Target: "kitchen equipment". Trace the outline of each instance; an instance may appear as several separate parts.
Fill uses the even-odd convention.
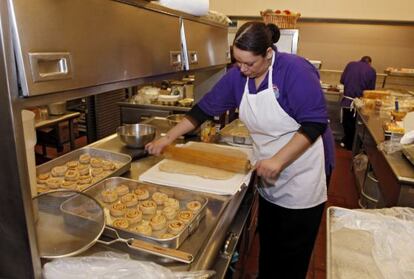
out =
[[[247,173],[250,171],[251,167],[250,161],[245,157],[235,156],[207,150],[192,149],[191,147],[180,147],[169,145],[164,149],[163,154],[166,158],[205,166],[229,171],[239,173]]]
[[[86,194],[96,199],[101,204],[104,209],[106,220],[106,226],[116,230],[119,235],[123,238],[132,238],[141,240],[165,247],[176,249],[182,244],[187,237],[196,231],[201,221],[206,216],[206,207],[209,199],[201,193],[165,186],[157,185],[151,185],[134,180],[121,177],[113,177],[102,181],[85,191]],[[105,190],[115,189],[119,185],[126,185],[130,193],[134,193],[136,189],[146,189],[149,193],[149,200],[155,192],[161,192],[166,194],[171,198],[176,199],[179,203],[179,211],[187,210],[186,206],[188,202],[195,201],[199,201],[201,206],[198,211],[194,213],[193,217],[183,228],[178,234],[164,238],[161,235],[167,231],[163,230],[158,231],[153,230],[150,235],[145,235],[136,231],[136,227],[140,224],[148,221],[154,215],[143,215],[143,220],[134,224],[130,224],[128,228],[122,229],[116,227],[112,224],[118,217],[111,216],[111,207],[115,204],[119,204],[121,198],[111,203],[103,202],[101,193]],[[114,233],[111,231],[104,231],[103,235],[110,236]],[[157,210],[162,210],[165,205],[158,205]],[[172,218],[176,219],[177,217]]]
[[[235,120],[228,124],[222,129],[220,131],[221,140],[227,143],[234,144],[248,145],[252,146],[252,139],[248,130],[244,123],[239,120],[240,119],[235,119]]]
[[[99,176],[95,176],[90,182],[85,184],[79,185],[80,189],[78,190],[83,190],[92,185],[108,177],[113,176],[118,176],[124,173],[130,169],[132,158],[128,155],[124,154],[91,147],[84,147],[65,154],[43,164],[36,167],[36,175],[48,173],[55,167],[62,166],[71,161],[78,161],[81,155],[88,154],[92,157],[98,157],[111,162],[116,166],[113,170],[104,172]],[[38,191],[40,189],[38,184]],[[92,173],[88,173],[89,176]]]
[[[159,95],[158,98],[158,103],[160,103],[162,105],[168,105],[172,106],[175,105],[180,98],[180,96],[178,95]]]
[[[48,104],[47,106],[48,110],[48,114],[51,115],[62,115],[66,113],[66,102],[55,102],[57,103]]]
[[[125,124],[117,128],[117,134],[121,141],[127,145],[127,147],[134,148],[144,148],[146,144],[153,140],[156,134],[156,129],[153,125],[142,124]]]
[[[192,262],[193,256],[184,252],[164,247],[158,246],[138,240],[132,238],[128,239],[121,238],[116,231],[110,228],[105,229],[112,230],[115,239],[108,241],[98,240],[105,228],[105,219],[104,210],[96,200],[82,193],[67,191],[57,191],[40,195],[34,198],[34,203],[38,206],[39,212],[39,218],[35,225],[38,239],[39,251],[41,257],[49,259],[58,258],[76,255],[88,249],[97,242],[106,245],[110,245],[116,242],[123,242],[130,248],[187,263]]]

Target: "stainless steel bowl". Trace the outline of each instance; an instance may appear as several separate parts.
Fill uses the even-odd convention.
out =
[[[156,129],[154,126],[146,124],[125,124],[117,128],[117,134],[121,141],[127,146],[131,148],[144,148],[146,144],[153,140],[156,134]]]

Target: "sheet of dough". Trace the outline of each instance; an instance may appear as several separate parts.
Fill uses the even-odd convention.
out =
[[[169,160],[164,162],[159,165],[159,170],[165,172],[171,173],[175,173],[189,175],[195,175],[204,178],[208,179],[223,180],[229,179],[235,176],[235,173],[223,170],[208,167],[199,165],[191,164],[183,162],[173,160]]]

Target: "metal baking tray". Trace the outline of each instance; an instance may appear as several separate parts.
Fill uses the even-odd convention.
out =
[[[106,220],[106,225],[116,230],[122,238],[132,238],[139,239],[157,244],[166,247],[177,249],[182,244],[184,240],[196,230],[204,216],[206,215],[206,207],[209,199],[201,193],[165,186],[141,182],[134,180],[121,177],[113,177],[104,180],[94,185],[85,191],[85,194],[89,195],[96,199],[104,208]],[[186,225],[182,231],[173,237],[165,239],[157,237],[157,233],[151,235],[153,236],[145,236],[133,230],[134,225],[127,230],[116,228],[112,226],[112,222],[115,217],[111,216],[110,211],[112,204],[119,202],[119,199],[111,203],[102,202],[101,193],[103,190],[116,188],[115,187],[120,184],[128,185],[130,192],[132,192],[139,186],[146,185],[151,195],[155,192],[158,191],[166,193],[169,197],[173,197],[180,201],[180,209],[184,209],[187,201],[198,200],[202,205],[200,209]],[[103,234],[108,237],[114,236],[110,231],[105,230]],[[151,216],[145,216],[144,214],[143,220],[149,220]],[[163,206],[158,206],[157,210],[163,209]]]
[[[220,131],[220,135],[221,141],[232,144],[247,145],[252,145],[252,138],[251,138],[247,129],[243,123],[238,119],[235,119],[235,120],[228,124],[222,129]],[[240,135],[240,129],[245,131],[243,132],[247,134],[248,135]]]
[[[99,157],[112,162],[115,163],[116,167],[114,171],[108,171],[107,174],[96,179],[92,179],[91,183],[85,185],[83,191],[89,187],[102,180],[112,176],[119,176],[126,172],[130,169],[132,159],[129,155],[118,153],[96,148],[88,147],[84,147],[63,155],[59,157],[36,167],[36,174],[38,174],[50,172],[53,167],[64,165],[70,161],[77,161],[80,155],[84,154],[88,154],[92,157]],[[56,189],[49,189],[52,190],[58,190]]]

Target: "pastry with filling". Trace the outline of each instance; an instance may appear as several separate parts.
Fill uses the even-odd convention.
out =
[[[177,209],[176,208],[171,206],[166,206],[168,207],[164,207],[164,210],[163,208],[162,212],[166,217],[168,220],[172,220],[176,217],[177,213]]]
[[[103,168],[92,168],[91,171],[91,175],[94,177],[96,177],[102,174],[103,172]]]
[[[65,173],[65,177],[64,175],[65,180],[70,181],[76,181],[78,180],[80,176],[78,172],[78,171],[71,169],[70,169]]]
[[[49,189],[45,184],[41,184],[39,185],[38,183],[37,188],[37,192],[40,194],[45,193],[49,191]]]
[[[139,208],[142,212],[144,214],[151,215],[155,213],[157,208],[157,204],[152,200],[145,200],[147,201],[142,201],[139,206]]]
[[[135,208],[130,208],[132,209],[127,209],[126,212],[125,216],[129,222],[131,224],[135,224],[141,221],[142,219],[142,212]]]
[[[79,185],[84,185],[88,184],[92,182],[92,177],[89,175],[81,175],[80,177],[79,175],[78,184]]]
[[[180,204],[178,200],[173,198],[169,198],[164,202],[164,206],[167,207],[172,207],[176,209],[177,211],[180,207]]]
[[[118,218],[120,219],[115,219],[112,224],[113,227],[121,229],[127,229],[129,227],[129,223],[127,219],[125,218]]]
[[[147,189],[140,187],[142,188],[138,188],[134,190],[135,195],[137,196],[138,200],[143,201],[141,200],[145,200],[149,198],[149,191]]]
[[[66,163],[66,165],[68,168],[69,169],[76,169],[78,166],[78,161],[70,161]]]
[[[191,201],[186,204],[187,209],[193,212],[196,212],[200,210],[202,205],[201,202],[194,200],[195,201]]]
[[[122,196],[128,194],[129,192],[129,187],[125,184],[120,184],[116,186],[115,189],[117,192],[118,196]]]
[[[62,178],[52,177],[48,179],[47,178],[46,185],[47,187],[51,189],[55,189],[60,188],[60,185],[61,187],[63,181],[64,181]]]
[[[142,223],[136,226],[135,230],[139,233],[147,236],[151,236],[152,232],[152,228],[149,223],[148,221],[143,221]]]
[[[92,157],[90,160],[90,163],[91,167],[96,168],[102,168],[103,164],[103,160],[100,158],[96,157]]]
[[[116,167],[114,163],[110,161],[105,161],[107,160],[103,161],[102,166],[105,171],[111,171],[115,169]]]
[[[50,173],[40,173],[42,174],[38,174],[37,177],[37,183],[40,184],[46,184],[47,179],[50,177]]]
[[[169,239],[174,237],[174,235],[170,233],[165,233],[161,234],[159,238],[162,239]]]
[[[79,164],[77,167],[77,169],[80,175],[89,175],[89,165],[87,164]]]
[[[79,161],[82,164],[89,164],[91,159],[91,156],[88,154],[82,154],[81,156],[80,154]]]
[[[150,224],[153,230],[161,230],[165,228],[167,223],[167,219],[166,218],[163,214],[159,213],[157,214],[151,218]]]
[[[177,218],[183,222],[186,223],[190,222],[193,217],[193,212],[188,210],[183,210],[178,213],[178,217]]]
[[[165,194],[160,192],[155,192],[152,196],[152,200],[154,200],[157,205],[163,205],[165,201],[169,200],[168,199],[168,195]]]
[[[55,166],[57,167],[53,167],[51,171],[52,176],[57,177],[63,177],[68,169],[66,166]]]
[[[179,220],[174,220],[168,223],[168,232],[174,235],[178,234],[180,232],[184,229],[185,225],[185,223]]]
[[[126,209],[126,205],[125,205],[121,203],[114,203],[110,208],[110,214],[115,217],[120,217],[125,215]]]
[[[72,190],[76,190],[77,188],[77,182],[75,181],[66,180],[62,182],[61,186],[63,189]]]
[[[117,192],[113,189],[106,189],[101,192],[102,201],[107,203],[111,203],[117,200],[118,198],[118,196]]]
[[[121,197],[121,202],[125,204],[128,207],[136,206],[138,202],[138,200],[135,194],[131,193],[129,193]]]

